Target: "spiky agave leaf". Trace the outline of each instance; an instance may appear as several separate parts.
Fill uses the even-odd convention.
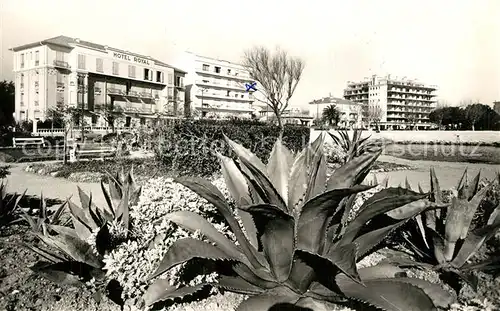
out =
[[[293,158],[290,150],[289,150],[282,144],[281,139],[278,138],[276,141],[270,154],[267,166],[267,174],[271,182],[275,187],[283,199],[288,199],[288,180],[290,168],[292,164],[291,162]]]

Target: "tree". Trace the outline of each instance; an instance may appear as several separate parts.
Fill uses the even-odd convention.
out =
[[[477,129],[482,130],[493,130],[498,128],[498,124],[500,121],[500,117],[490,106],[479,103],[477,103],[466,107],[464,111],[468,125],[473,131]]]
[[[371,122],[375,122],[377,131],[379,131],[379,123],[381,120],[383,115],[383,111],[381,107],[378,105],[370,105],[367,110],[366,112],[366,116],[368,121],[368,124],[369,128],[371,126]]]
[[[111,104],[96,105],[95,108],[95,112],[102,117],[111,128],[113,134],[115,131],[115,121],[119,118],[123,117],[124,115],[124,111],[122,107],[113,103],[109,103]]]
[[[299,58],[291,57],[283,50],[277,48],[273,55],[266,47],[254,47],[244,52],[243,64],[249,72],[252,79],[259,83],[266,100],[256,99],[264,103],[270,107],[276,117],[280,131],[280,137],[282,137],[284,129],[281,116],[288,106],[290,100],[295,91],[302,74],[304,67],[304,61]]]
[[[14,124],[13,114],[15,110],[15,86],[13,82],[4,80],[5,81],[0,81],[0,127],[9,126]]]
[[[322,117],[324,121],[328,123],[331,127],[331,125],[337,126],[337,125],[340,120],[340,112],[336,106],[334,105],[330,105],[326,107],[325,107],[322,113]]]
[[[63,164],[67,164],[67,141],[68,135],[72,128],[73,123],[79,112],[79,109],[72,107],[68,107],[61,103],[57,103],[56,106],[49,108],[46,113],[51,118],[53,123],[58,121],[63,123],[64,128],[63,137]]]
[[[439,129],[441,130],[443,123],[444,120],[450,112],[450,110],[448,107],[445,107],[441,108],[437,108],[430,112],[429,117],[429,121],[437,125],[438,125]]]
[[[465,109],[465,115],[466,119],[472,130],[473,132],[475,129],[476,124],[487,112],[487,110],[488,106],[478,103],[470,105],[468,105]]]

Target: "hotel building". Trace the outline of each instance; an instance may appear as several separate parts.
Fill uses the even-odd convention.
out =
[[[134,127],[140,124],[145,125],[160,117],[177,114],[179,109],[184,106],[184,71],[177,69],[151,57],[77,39],[63,36],[53,38],[12,48],[14,61],[15,83],[15,121],[39,120],[43,121],[50,116],[48,112],[57,105],[82,108],[87,111],[85,126],[100,127],[110,126],[106,115],[115,114],[122,127]]]
[[[322,117],[323,111],[327,106],[333,105],[339,110],[340,114],[340,118],[338,126],[344,128],[358,128],[362,126],[361,122],[362,120],[362,105],[363,104],[340,98],[330,96],[320,99],[309,102],[310,108],[310,114],[314,120]]]
[[[367,116],[370,106],[377,106],[381,108],[381,115],[379,123],[382,129],[424,129],[433,126],[429,121],[428,115],[436,106],[436,86],[428,85],[413,80],[393,78],[389,75],[384,77],[379,77],[375,75],[371,78],[360,82],[348,82],[347,88],[344,91],[344,98],[348,100],[362,104],[364,114],[363,119],[365,125],[368,120]]]
[[[179,66],[186,69],[187,73],[185,81],[186,89],[186,102],[191,114],[196,117],[217,118],[225,118],[234,116],[246,118],[250,118],[255,112],[253,106],[254,98],[246,89],[245,84],[253,82],[247,70],[241,65],[227,61],[197,55],[190,52],[183,52],[179,58]]]

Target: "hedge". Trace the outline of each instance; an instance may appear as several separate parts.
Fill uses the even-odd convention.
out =
[[[230,150],[223,138],[223,134],[254,152],[265,163],[279,134],[279,130],[277,126],[250,120],[183,120],[170,127],[164,127],[152,137],[159,137],[157,156],[164,164],[178,174],[184,175],[209,176],[221,170],[214,151],[218,151],[227,156],[231,155]],[[283,141],[286,146],[294,152],[300,151],[309,141],[310,128],[304,126],[286,125],[284,130]]]

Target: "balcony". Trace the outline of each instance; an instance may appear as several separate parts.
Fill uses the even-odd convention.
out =
[[[69,62],[58,60],[54,60],[53,64],[55,68],[69,69],[71,68],[69,64],[67,63]]]
[[[35,88],[38,88],[39,86],[39,81],[35,81],[34,84]]]
[[[95,87],[94,90],[94,94],[97,95],[101,95],[102,91],[100,87]]]
[[[146,92],[140,92],[139,95],[140,97],[152,99],[153,97],[154,96],[150,93]],[[159,97],[157,94],[156,97],[157,95],[159,99]]]
[[[20,106],[24,106],[24,102],[22,100],[20,103]]]
[[[136,91],[129,91],[127,95],[127,96],[134,97],[139,97],[139,93]]]
[[[24,88],[24,83],[21,83],[20,85],[20,89],[23,90]]]
[[[108,88],[107,90],[107,94],[110,95],[125,95],[125,92],[124,91],[117,88]]]

